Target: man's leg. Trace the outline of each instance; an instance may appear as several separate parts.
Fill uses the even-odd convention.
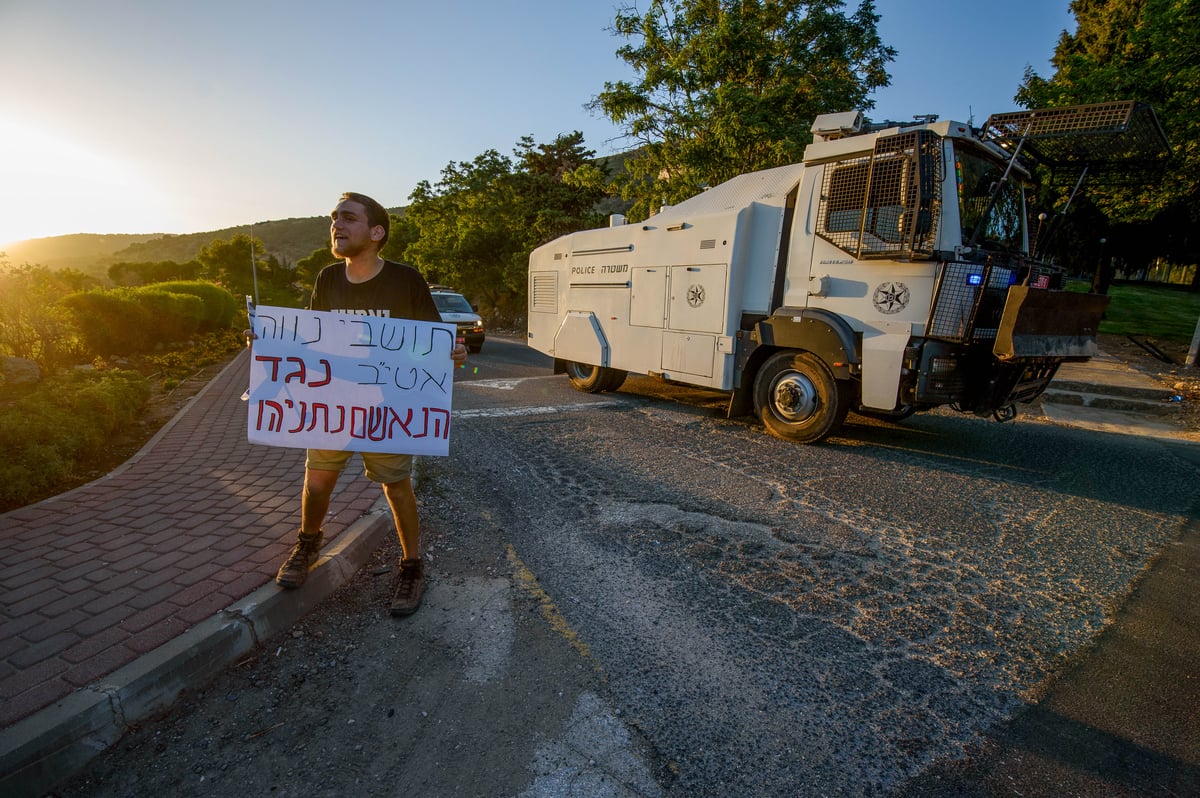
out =
[[[318,560],[323,536],[323,522],[328,510],[333,489],[341,472],[335,470],[306,468],[302,497],[301,526],[296,543],[276,575],[276,584],[289,589],[298,588],[305,582],[309,569]]]
[[[338,470],[326,470],[306,468],[302,499],[302,511],[301,532],[307,535],[321,534],[323,523],[328,510],[333,490],[340,474]]]
[[[411,478],[406,478],[399,481],[383,484],[383,490],[392,513],[405,559],[421,559],[420,545],[419,521],[416,498]]]
[[[403,553],[397,586],[390,611],[394,616],[406,616],[416,611],[423,595],[425,580],[421,555],[419,521],[416,498],[410,477],[401,480],[383,484],[383,489],[394,518]]]

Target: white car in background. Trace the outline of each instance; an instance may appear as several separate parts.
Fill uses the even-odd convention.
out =
[[[445,286],[431,284],[430,289],[435,303],[444,323],[455,325],[459,335],[463,337],[470,353],[479,353],[485,340],[484,324],[480,316],[464,296]]]

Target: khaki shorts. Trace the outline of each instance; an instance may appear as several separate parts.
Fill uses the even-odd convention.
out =
[[[411,478],[413,465],[413,455],[364,452],[361,455],[365,468],[365,475],[369,480],[382,484],[388,484]],[[353,452],[330,450],[308,449],[305,468],[314,470],[343,471]]]

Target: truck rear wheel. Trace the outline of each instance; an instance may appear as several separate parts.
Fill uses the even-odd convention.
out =
[[[566,371],[571,384],[578,390],[589,393],[594,393],[617,390],[624,382],[627,375],[626,371],[570,361],[566,365]]]
[[[783,351],[771,356],[759,370],[754,383],[754,401],[757,412],[767,429],[776,436],[801,443],[813,443],[821,441],[840,427],[849,409],[848,391],[842,390],[828,367],[816,356],[807,352]]]

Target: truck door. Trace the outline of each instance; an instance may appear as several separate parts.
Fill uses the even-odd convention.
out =
[[[681,372],[708,378],[713,377],[718,335],[723,331],[726,303],[728,267],[724,264],[670,266],[667,329],[663,335],[662,368],[667,372]]]
[[[720,333],[724,326],[727,268],[725,264],[672,266],[670,272],[670,298],[668,318],[668,329],[703,332]]]
[[[667,309],[667,286],[670,268],[664,266],[652,267],[634,268],[631,273],[630,324],[634,326],[657,328],[661,329],[665,326]]]

